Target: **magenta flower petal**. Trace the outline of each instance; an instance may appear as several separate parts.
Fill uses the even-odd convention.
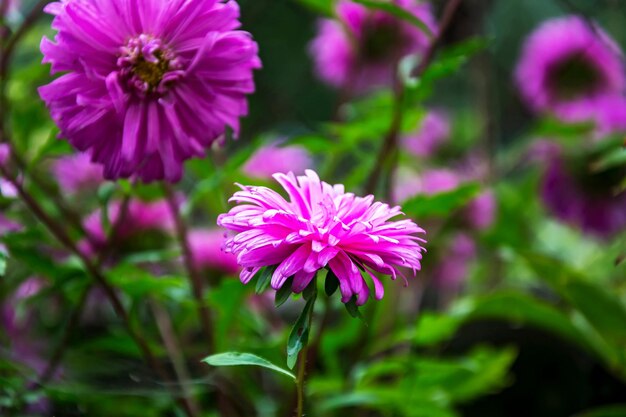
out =
[[[208,269],[220,271],[229,274],[236,274],[240,269],[235,256],[231,253],[227,253],[222,249],[226,239],[222,230],[201,229],[190,231],[188,235],[189,244],[196,267],[200,269]]]
[[[58,31],[53,42],[45,37],[40,44],[44,63],[51,63],[52,73],[65,73],[39,90],[63,136],[79,151],[89,151],[93,161],[103,165],[105,178],[112,179],[136,175],[144,181],[161,180],[177,181],[181,178],[183,162],[189,158],[203,156],[206,149],[230,127],[237,134],[239,130],[239,118],[247,114],[247,95],[255,90],[251,71],[260,67],[257,46],[248,33],[239,30],[239,10],[236,1],[220,2],[213,0],[64,0],[49,4],[45,10],[54,16],[52,27]]]
[[[405,149],[417,156],[426,157],[433,155],[443,144],[449,140],[451,132],[450,122],[448,117],[443,111],[429,111],[424,117],[417,132],[405,137],[403,143]]]
[[[81,153],[62,157],[53,162],[51,169],[52,173],[63,190],[70,193],[76,193],[82,191],[92,191],[98,187],[104,180],[102,166],[92,163],[89,154]]]
[[[331,185],[320,180],[315,171],[307,170],[303,176],[278,173],[274,175],[275,180],[283,187],[289,199],[265,187],[241,186],[242,190],[235,193],[231,199],[238,204],[227,213],[219,216],[217,224],[237,234],[226,241],[225,250],[236,255],[238,263],[244,268],[240,277],[242,282],[248,283],[263,266],[276,266],[271,281],[272,288],[280,289],[290,277],[294,277],[291,289],[297,293],[303,291],[315,276],[318,270],[327,267],[337,276],[343,303],[355,298],[358,305],[364,304],[369,297],[370,291],[364,276],[373,281],[376,299],[383,298],[384,291],[381,283],[372,272],[390,275],[394,278],[401,274],[398,267],[410,268],[415,274],[421,267],[424,238],[415,236],[426,232],[409,219],[390,220],[401,215],[400,208],[374,201],[373,196],[359,197],[344,191],[343,185]]]

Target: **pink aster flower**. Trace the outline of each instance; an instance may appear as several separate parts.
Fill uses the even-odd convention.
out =
[[[144,181],[163,179],[174,181],[181,179],[183,162],[192,157],[202,157],[208,147],[230,127],[237,134],[239,130],[239,118],[247,113],[246,95],[254,91],[252,70],[260,67],[256,44],[248,33],[239,30],[239,8],[235,1],[220,2],[212,0],[63,0],[48,5],[45,10],[55,16],[52,25],[57,31],[54,42],[44,37],[41,46],[45,63],[52,63],[52,72],[65,74],[39,90],[63,136],[80,151],[89,151],[93,161],[103,165],[105,178],[111,179],[136,175]]]
[[[188,235],[189,244],[196,267],[200,269],[209,269],[221,271],[230,274],[236,274],[240,269],[236,257],[231,253],[227,253],[222,249],[226,240],[223,230],[218,230],[205,229],[201,230],[191,230]]]
[[[550,20],[544,23],[530,35],[525,44],[516,70],[515,77],[519,89],[527,104],[537,112],[552,111],[558,115],[567,107],[571,105],[593,107],[596,99],[607,94],[622,93],[626,83],[622,53],[614,40],[595,24],[591,24],[582,18],[575,16],[570,16]]]
[[[218,217],[218,224],[238,234],[226,241],[225,250],[236,255],[238,263],[244,268],[240,276],[242,283],[248,283],[263,266],[275,266],[270,285],[275,289],[281,288],[293,276],[291,291],[301,293],[313,279],[321,268],[327,267],[337,276],[343,303],[348,302],[355,296],[357,305],[365,304],[371,292],[363,276],[373,280],[375,299],[382,299],[384,292],[383,285],[374,272],[390,275],[395,279],[398,274],[404,277],[398,267],[412,268],[414,274],[420,269],[424,239],[414,235],[426,232],[409,219],[390,221],[401,214],[400,208],[374,201],[374,196],[358,197],[351,193],[346,193],[343,185],[331,185],[321,181],[314,171],[307,170],[304,176],[297,177],[293,174],[275,174],[274,178],[284,189],[289,196],[289,200],[269,188],[245,186],[230,199],[240,204]]]
[[[277,144],[270,144],[259,149],[251,156],[243,167],[243,172],[250,177],[270,179],[274,173],[284,173],[293,172],[296,174],[303,174],[304,170],[311,167],[313,161],[308,151],[304,148],[300,146],[286,146],[282,147]]]
[[[85,153],[78,153],[77,154],[61,157],[54,162],[51,168],[52,173],[63,190],[70,193],[75,193],[85,190],[95,190],[104,180],[102,166],[92,163],[89,155]]]
[[[417,156],[424,157],[433,155],[443,144],[449,140],[451,131],[450,126],[450,122],[447,114],[441,111],[435,110],[427,113],[422,120],[418,130],[416,132],[405,137],[403,145],[406,150]]]
[[[363,91],[375,86],[390,85],[392,81],[396,64],[399,60],[408,55],[423,52],[430,42],[423,31],[408,22],[381,11],[370,11],[365,6],[346,0],[340,0],[336,7],[336,19],[322,19],[318,25],[318,35],[311,43],[310,53],[315,62],[315,67],[319,77],[330,85]],[[415,0],[393,0],[395,4],[403,8],[426,24],[432,32],[436,32],[436,24],[429,5]]]

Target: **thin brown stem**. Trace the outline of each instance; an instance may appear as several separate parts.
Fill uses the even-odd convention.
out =
[[[200,321],[209,352],[214,351],[214,344],[212,318],[204,299],[204,285],[202,277],[196,267],[188,239],[188,233],[187,226],[179,211],[179,205],[172,187],[168,184],[164,184],[164,190],[175,222],[177,237],[183,253],[184,262],[192,288],[192,292],[196,302]]]
[[[194,416],[201,416],[199,407],[188,387],[187,382],[191,380],[190,375],[185,362],[185,358],[177,339],[171,319],[166,309],[154,300],[148,300],[162,339],[172,363],[176,377],[181,387],[184,396],[187,400],[190,408]]]
[[[163,381],[169,382],[170,378],[165,370],[155,357],[146,339],[134,325],[115,289],[111,286],[96,264],[74,244],[61,225],[57,223],[48,215],[34,198],[24,189],[20,183],[4,166],[0,164],[0,174],[14,186],[20,198],[34,215],[41,221],[57,240],[68,250],[79,258],[89,274],[103,290],[117,315],[122,321],[128,333],[138,347],[145,361]],[[189,417],[194,417],[186,400],[177,395],[173,395]]]
[[[93,286],[89,285],[83,292],[78,302],[74,308],[71,314],[60,341],[49,360],[47,365],[39,380],[40,385],[46,384],[54,375],[63,358],[69,342],[70,337],[78,326],[85,306]],[[114,248],[119,235],[120,228],[127,214],[130,199],[130,195],[126,195],[122,203],[119,215],[111,229],[105,246],[100,253],[95,265],[100,268],[107,259],[111,253],[112,248]]]
[[[386,165],[389,164],[395,164],[397,157],[398,140],[402,124],[403,116],[404,87],[397,79],[394,83],[394,106],[392,120],[384,141],[369,177],[366,183],[365,190],[366,194],[372,194],[376,192],[379,183]],[[417,78],[422,76],[431,63],[444,35],[448,29],[452,20],[462,1],[463,0],[450,0],[446,5],[441,18],[439,31],[438,35],[433,38],[429,47],[424,54],[420,63],[411,74]],[[393,180],[393,167],[390,167],[390,174],[389,178]],[[387,185],[387,192],[390,193],[390,187]]]

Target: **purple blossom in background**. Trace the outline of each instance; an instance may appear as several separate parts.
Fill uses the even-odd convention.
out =
[[[190,247],[196,267],[200,269],[208,269],[220,271],[229,274],[234,274],[241,271],[236,258],[232,253],[226,253],[223,249],[226,239],[223,230],[217,229],[203,229],[201,230],[193,230],[189,232],[188,237]]]
[[[476,258],[476,245],[473,239],[466,234],[460,233],[453,236],[451,241],[445,250],[445,255],[436,268],[433,274],[434,283],[438,287],[446,291],[457,292],[467,279],[468,272],[470,264]]]
[[[583,232],[603,238],[609,238],[622,232],[626,229],[626,193],[618,190],[620,182],[625,178],[623,167],[612,168],[600,173],[591,173],[588,164],[584,162],[569,160],[561,155],[553,153],[546,158],[547,165],[541,186],[541,194],[544,204],[551,213],[560,220],[573,226],[579,227]]]
[[[310,45],[310,53],[314,61],[317,74],[322,80],[335,87],[359,91],[365,91],[373,87],[391,85],[393,78],[396,64],[402,58],[408,55],[423,52],[429,44],[429,39],[420,29],[410,23],[384,12],[368,10],[365,6],[346,0],[339,0],[335,10],[337,19],[323,19],[319,21],[317,35]],[[438,29],[429,4],[411,0],[394,0],[395,4],[403,8],[426,24],[433,33]]]
[[[289,196],[289,201],[271,189],[264,187],[241,186],[242,191],[236,192],[230,200],[239,203],[227,213],[219,216],[218,225],[238,234],[227,240],[225,250],[237,255],[237,261],[243,268],[240,276],[243,283],[248,283],[264,266],[277,266],[271,278],[271,287],[279,289],[293,276],[292,291],[298,293],[303,291],[316,275],[318,270],[327,267],[337,276],[343,303],[349,302],[355,295],[357,305],[363,305],[369,298],[370,290],[361,272],[373,281],[375,299],[382,299],[385,290],[374,272],[397,277],[399,267],[409,268],[415,273],[421,266],[424,239],[414,235],[426,232],[409,219],[389,221],[402,214],[400,208],[374,201],[374,196],[358,197],[351,193],[346,193],[343,185],[331,185],[320,180],[315,171],[307,170],[305,175],[296,177],[293,173],[273,175]]]
[[[576,103],[562,107],[559,112],[560,118],[565,121],[570,122],[590,122],[594,124],[593,139],[602,139],[611,134],[626,132],[626,97],[615,94],[599,97],[592,102]]]
[[[443,144],[449,140],[451,131],[449,118],[444,111],[433,110],[426,113],[422,120],[418,129],[414,134],[405,136],[403,143],[404,148],[409,152],[417,156],[424,157],[432,156]]]
[[[129,204],[125,215],[118,229],[117,235],[118,243],[123,243],[128,240],[141,234],[145,235],[148,232],[156,232],[164,234],[172,234],[175,226],[174,220],[168,202],[164,200],[152,202],[145,202],[138,200],[132,200]],[[86,218],[84,222],[84,227],[86,231],[90,236],[90,243],[97,245],[96,249],[83,246],[83,249],[97,250],[107,242],[107,234],[102,223],[102,211],[99,209]],[[109,204],[108,211],[108,220],[110,225],[114,225],[119,217],[122,206],[122,202],[116,201]]]
[[[4,165],[8,160],[10,155],[10,148],[7,144],[3,143],[0,143],[0,165]]]
[[[545,22],[534,31],[525,42],[515,74],[515,78],[522,97],[530,108],[538,112],[552,112],[565,119],[573,105],[577,112],[586,109],[591,112],[596,105],[596,100],[603,96],[623,93],[626,83],[623,57],[618,45],[599,27],[578,16],[570,16],[553,19]]]
[[[239,30],[239,7],[235,1],[219,2],[215,0],[65,0],[48,4],[45,10],[54,16],[52,26],[57,32],[54,43],[45,37],[41,44],[44,62],[52,64],[52,73],[65,73],[39,90],[63,136],[81,152],[90,152],[92,160],[104,166],[104,177],[111,179],[136,175],[144,181],[160,180],[176,181],[181,178],[183,161],[192,157],[203,157],[208,147],[230,127],[236,135],[239,131],[239,118],[248,113],[246,95],[254,91],[253,70],[260,67],[256,44],[248,33]]]
[[[51,169],[52,173],[61,187],[65,192],[74,193],[96,189],[104,180],[102,166],[91,162],[90,156],[85,153],[79,153],[62,157],[53,162]]]
[[[394,201],[401,202],[420,194],[431,195],[453,190],[459,186],[462,182],[458,174],[451,170],[445,169],[430,169],[420,174],[407,170],[399,170],[393,189]]]
[[[313,163],[311,156],[305,148],[300,146],[286,146],[282,147],[277,144],[271,144],[259,148],[248,160],[242,169],[245,174],[251,177],[258,178],[270,179],[274,173],[284,173],[293,172],[296,174],[302,174],[306,169],[311,167]]]
[[[495,219],[497,208],[497,202],[494,194],[492,190],[485,190],[472,200],[464,210],[465,218],[471,227],[477,230],[484,230],[490,227],[493,223]]]

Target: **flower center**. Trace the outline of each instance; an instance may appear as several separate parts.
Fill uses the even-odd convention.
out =
[[[372,18],[365,24],[360,53],[363,60],[369,62],[384,62],[391,59],[397,58],[398,51],[402,51],[404,44],[404,39],[401,27],[396,23],[390,22],[374,22]]]
[[[129,40],[126,45],[121,48],[117,63],[120,68],[121,79],[128,88],[142,95],[155,94],[164,94],[173,82],[182,77],[181,65],[180,61],[173,52],[166,47],[161,40],[145,33]]]
[[[557,97],[562,100],[571,100],[594,92],[602,88],[604,81],[603,77],[596,67],[583,56],[577,53],[554,66],[549,72],[548,81],[549,86]]]

